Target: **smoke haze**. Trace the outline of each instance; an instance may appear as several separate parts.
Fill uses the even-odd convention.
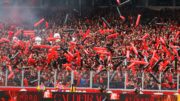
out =
[[[2,3],[1,1],[0,8],[0,22],[11,24],[26,25],[33,25],[33,24],[36,20],[37,22],[36,11],[35,9],[30,7],[30,6],[26,4],[22,4],[22,1],[20,6],[20,4],[14,4]]]

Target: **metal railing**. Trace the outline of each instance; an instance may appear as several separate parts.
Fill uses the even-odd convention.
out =
[[[140,89],[143,91],[169,91],[178,92],[179,88],[179,74],[174,73],[170,72],[164,73],[152,73],[138,72],[134,73],[131,71],[124,71],[126,72],[118,71],[106,71],[98,73],[94,71],[88,71],[84,70],[80,71],[62,71],[56,70],[50,71],[35,71],[29,70],[13,71],[5,70],[0,72],[0,87],[36,87],[39,85],[43,83],[46,87],[55,87],[56,84],[59,83],[63,84],[65,87],[69,87],[73,84],[74,84],[79,88],[98,88],[103,85],[104,86],[108,89],[113,90],[129,90]]]

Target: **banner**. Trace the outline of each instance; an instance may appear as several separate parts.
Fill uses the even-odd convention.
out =
[[[43,92],[18,92],[17,99],[17,101],[43,101]]]
[[[10,98],[9,93],[6,91],[0,91],[0,101],[8,101]]]
[[[141,94],[121,94],[120,97],[120,101],[177,101],[177,96],[175,95],[155,95]]]
[[[71,93],[61,92],[63,93],[59,92],[54,92],[53,95],[53,100],[51,101],[109,101],[110,95],[109,94],[101,93]]]
[[[53,92],[52,98],[43,98],[43,92],[32,92],[26,91],[28,92],[12,91],[0,91],[0,101],[111,101],[110,98],[110,94],[102,93],[80,93],[60,92]],[[159,95],[141,94],[120,94],[119,98],[120,99],[116,101],[180,101],[179,99],[180,97],[179,95]]]

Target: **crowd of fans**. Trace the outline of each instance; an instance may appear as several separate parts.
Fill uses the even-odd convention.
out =
[[[177,79],[178,69],[180,66],[180,46],[179,48],[180,42],[179,38],[180,34],[179,11],[171,10],[156,11],[124,8],[120,9],[122,14],[126,18],[124,19],[120,18],[115,8],[109,8],[104,10],[95,10],[91,16],[80,18],[72,12],[69,14],[66,24],[64,20],[67,14],[65,11],[59,10],[55,10],[50,13],[46,12],[43,16],[47,22],[45,27],[44,22],[34,28],[34,30],[31,29],[30,34],[26,34],[27,29],[22,28],[18,26],[8,25],[4,23],[0,23],[0,57],[1,85],[4,86],[5,84],[6,69],[8,76],[8,86],[20,86],[22,79],[22,69],[24,73],[24,86],[38,86],[38,70],[40,74],[40,82],[49,87],[55,87],[54,82],[62,84],[66,87],[70,87],[71,83],[71,73],[73,70],[74,82],[77,87],[90,87],[90,71],[93,71],[93,83],[92,87],[98,87],[101,85],[107,85],[108,77],[107,71],[109,71],[110,88],[123,88],[132,89],[143,85],[144,89],[159,89],[160,84],[163,89],[177,89]],[[135,25],[138,14],[141,14],[140,24],[136,27]],[[100,17],[104,17],[108,23],[104,22]],[[41,40],[36,40],[38,36]],[[110,27],[107,26],[109,22]],[[162,79],[160,81],[160,75]],[[142,77],[144,82],[142,83]]]

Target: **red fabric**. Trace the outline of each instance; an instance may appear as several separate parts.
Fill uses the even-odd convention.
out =
[[[170,83],[174,82],[173,81],[173,75],[172,74],[168,74],[168,78],[167,78]]]
[[[33,27],[36,27],[42,23],[45,19],[43,18],[41,19],[33,25],[35,26]]]
[[[129,68],[133,67],[135,64],[136,63],[132,63],[127,67]]]
[[[165,45],[165,42],[163,38],[161,37],[160,36],[160,41],[163,42],[161,43]]]
[[[28,42],[30,41],[26,42],[25,51],[24,49],[24,54],[28,54],[29,50],[30,42]]]
[[[107,26],[105,22],[103,22],[103,27],[106,28]]]
[[[111,53],[106,51],[101,50],[99,51],[95,51],[99,54],[103,54],[102,55],[104,54],[105,55],[111,55]]]
[[[8,68],[10,72],[12,72],[12,68],[9,64]]]
[[[148,50],[148,46],[146,41],[145,41],[141,44],[143,44],[143,48],[144,50]]]
[[[31,53],[28,59],[28,64],[31,65],[35,64],[36,63],[35,58],[34,60],[32,56],[34,55],[32,54]]]
[[[5,38],[1,38],[0,41],[0,43],[6,42],[9,43],[11,41],[9,39]]]
[[[114,33],[114,34],[109,35],[108,34],[107,39],[116,38],[118,37],[118,33]]]
[[[38,49],[50,49],[52,47],[48,45],[33,45],[33,48]]]
[[[51,51],[52,52],[48,53],[47,62],[49,63],[53,60],[58,58],[58,54],[57,51],[53,51],[55,50]]]
[[[162,83],[162,85],[161,83],[162,87],[166,88],[170,88],[170,85],[167,83]]]
[[[141,16],[139,13],[136,21],[136,26],[135,24],[136,28],[139,24]]]
[[[177,31],[175,36],[174,40],[177,40],[180,33],[180,31]]]
[[[56,38],[50,37],[46,39],[49,41],[57,41],[55,40],[59,39],[61,38]]]
[[[120,18],[124,21],[126,18],[125,17],[121,15]]]
[[[8,34],[8,39],[11,39],[12,38],[14,34],[13,31],[9,31]]]
[[[76,63],[79,67],[81,64],[81,58],[80,54],[78,50],[76,50],[77,58]]]
[[[24,36],[26,37],[30,37],[31,39],[35,37],[35,33],[34,30],[24,30]]]
[[[150,35],[147,33],[141,38],[144,40]]]
[[[171,55],[167,48],[164,46],[162,46],[163,50],[165,51],[168,56],[170,56]]]
[[[13,78],[14,74],[14,72],[12,72],[8,75],[8,79],[9,79]]]
[[[29,84],[28,83],[28,82],[27,78],[24,78],[23,80],[25,88],[26,86],[27,88]]]
[[[120,4],[120,0],[116,0],[117,4],[119,5]]]
[[[136,54],[137,56],[138,52],[135,46],[133,46],[135,45],[131,43],[132,48],[135,54]]]
[[[67,71],[72,71],[72,68],[68,66],[66,68]]]
[[[65,53],[64,55],[69,63],[70,62],[73,60],[73,59],[74,58],[68,55],[70,54]]]
[[[126,56],[129,60],[130,56],[130,52],[131,51],[127,50],[126,55]]]
[[[49,23],[46,21],[45,25],[47,29],[48,27],[49,29]]]
[[[18,36],[21,32],[23,30],[17,30],[17,31],[14,35],[14,36]]]
[[[84,35],[83,33],[83,39],[85,39],[90,33],[91,32],[89,28]]]
[[[98,51],[107,51],[107,48],[101,47],[94,47],[93,50]]]
[[[103,65],[99,65],[98,68],[99,73],[103,68]]]
[[[145,65],[148,64],[148,63],[144,61],[132,60],[130,61],[136,64],[141,64]]]

